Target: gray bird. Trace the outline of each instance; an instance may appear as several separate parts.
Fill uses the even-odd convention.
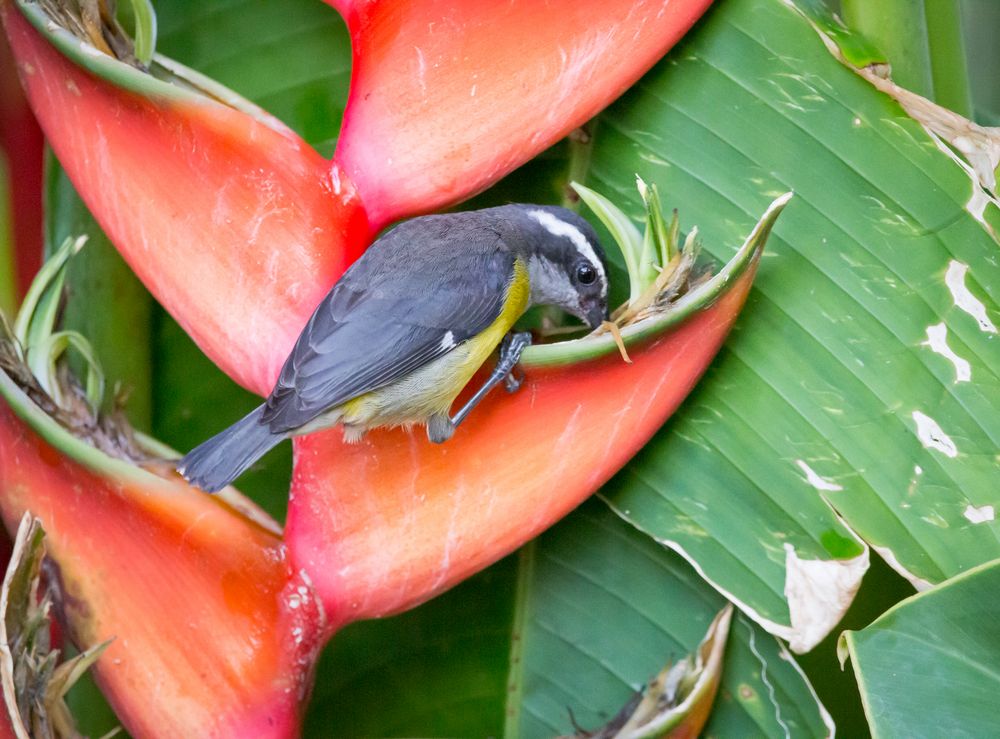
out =
[[[420,217],[401,223],[376,240],[321,301],[296,342],[268,399],[253,412],[182,457],[176,468],[191,483],[210,493],[223,488],[281,440],[341,424],[346,441],[357,441],[369,428],[424,423],[431,442],[445,442],[477,403],[496,385],[505,381],[514,389],[511,373],[531,335],[509,332],[528,307],[541,304],[557,306],[596,328],[607,316],[608,274],[604,254],[593,228],[580,216],[561,207],[517,204],[474,211]],[[449,415],[453,401],[499,344],[499,362],[485,383],[457,413]]]

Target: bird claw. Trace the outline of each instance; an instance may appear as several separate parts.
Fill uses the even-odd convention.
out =
[[[519,332],[515,333],[508,333],[503,339],[499,348],[499,360],[497,364],[497,369],[503,371],[507,374],[513,371],[524,349],[530,346],[532,338],[530,332]]]
[[[515,371],[512,370],[505,378],[504,382],[507,392],[513,394],[519,390],[523,381],[523,374],[519,377],[515,375]]]
[[[531,334],[527,332],[519,332],[517,333],[508,333],[501,342],[499,350],[499,360],[495,371],[506,371],[504,378],[505,387],[508,393],[514,393],[520,388],[523,378],[516,376],[515,369],[523,350],[531,344]]]

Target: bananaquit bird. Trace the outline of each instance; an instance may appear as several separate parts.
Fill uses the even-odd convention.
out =
[[[209,493],[223,488],[281,440],[341,423],[346,441],[356,441],[370,428],[424,422],[431,442],[445,442],[475,405],[496,385],[506,381],[509,390],[517,389],[511,373],[531,335],[507,332],[530,305],[556,305],[596,328],[607,316],[608,279],[604,255],[592,227],[578,215],[560,207],[517,204],[469,212],[421,217],[401,223],[376,241],[340,279],[315,310],[284,365],[274,389],[264,404],[181,459],[176,468],[192,483]],[[484,384],[454,416],[448,415],[454,399],[499,344],[499,363]]]

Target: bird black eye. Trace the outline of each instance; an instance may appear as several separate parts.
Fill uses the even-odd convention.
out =
[[[594,283],[597,277],[597,271],[589,264],[584,263],[577,266],[576,271],[577,280],[582,284],[587,285]]]

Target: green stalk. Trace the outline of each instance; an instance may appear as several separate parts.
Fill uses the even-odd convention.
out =
[[[567,138],[569,153],[566,171],[563,200],[561,204],[565,207],[576,210],[579,204],[580,198],[573,188],[570,183],[586,181],[589,169],[596,125],[598,118],[593,118],[569,134]]]
[[[110,399],[117,385],[129,395],[125,410],[132,424],[142,431],[150,428],[152,403],[151,328],[152,298],[124,262],[93,219],[54,157],[48,156],[46,164],[46,248],[49,253],[68,236],[88,235],[89,239],[86,247],[69,262],[66,275],[67,295],[60,328],[79,333],[89,341],[102,365]],[[75,357],[73,366],[80,377],[86,377],[88,366]]]
[[[971,117],[973,113],[960,6],[958,0],[934,0],[925,4],[927,34],[930,56],[930,67],[933,79],[934,101],[966,117]]]
[[[860,32],[874,43],[885,55],[891,65],[893,79],[900,85],[925,97],[934,98],[934,81],[931,68],[924,0],[842,0],[843,19],[849,27]]]
[[[144,65],[148,67],[152,61],[155,51],[157,32],[157,20],[155,11],[150,0],[131,0],[131,7],[134,18],[134,52],[137,59]]]
[[[11,207],[11,198],[12,192],[10,188],[9,173],[5,158],[0,153],[0,310],[9,317],[13,317],[17,304],[14,252],[13,215]]]

